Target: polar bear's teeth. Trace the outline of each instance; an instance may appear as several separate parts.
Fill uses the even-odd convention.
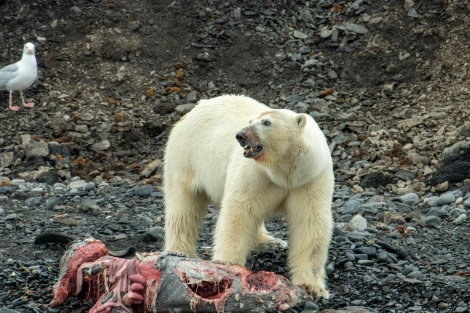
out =
[[[250,153],[252,153],[254,149],[253,148],[253,147],[249,145],[245,145],[243,148],[246,150],[249,150]]]

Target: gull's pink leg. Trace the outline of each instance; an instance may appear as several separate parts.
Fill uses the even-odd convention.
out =
[[[17,106],[12,106],[12,95],[13,91],[10,91],[9,98],[9,109],[13,111],[18,111],[19,109],[19,107]]]
[[[22,101],[24,107],[30,108],[34,107],[35,103],[33,102],[25,103],[25,102],[22,91],[20,89],[20,93]]]

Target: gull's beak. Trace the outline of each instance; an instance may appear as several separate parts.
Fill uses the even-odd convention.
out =
[[[31,49],[30,47],[29,52],[29,53],[33,54],[34,53],[34,49]]]

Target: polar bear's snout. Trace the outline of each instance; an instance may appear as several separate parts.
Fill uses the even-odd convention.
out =
[[[244,149],[244,157],[253,158],[257,156],[262,151],[263,147],[258,137],[252,127],[246,127],[240,131],[236,134],[236,138],[239,143]]]

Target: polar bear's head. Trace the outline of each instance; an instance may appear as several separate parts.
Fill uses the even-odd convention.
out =
[[[236,138],[241,146],[244,148],[244,156],[248,158],[252,158],[258,161],[264,161],[276,162],[284,159],[288,155],[294,155],[302,149],[302,145],[303,140],[301,135],[307,122],[307,115],[303,114],[298,114],[292,111],[284,109],[266,111],[251,120],[250,123],[236,134]]]

